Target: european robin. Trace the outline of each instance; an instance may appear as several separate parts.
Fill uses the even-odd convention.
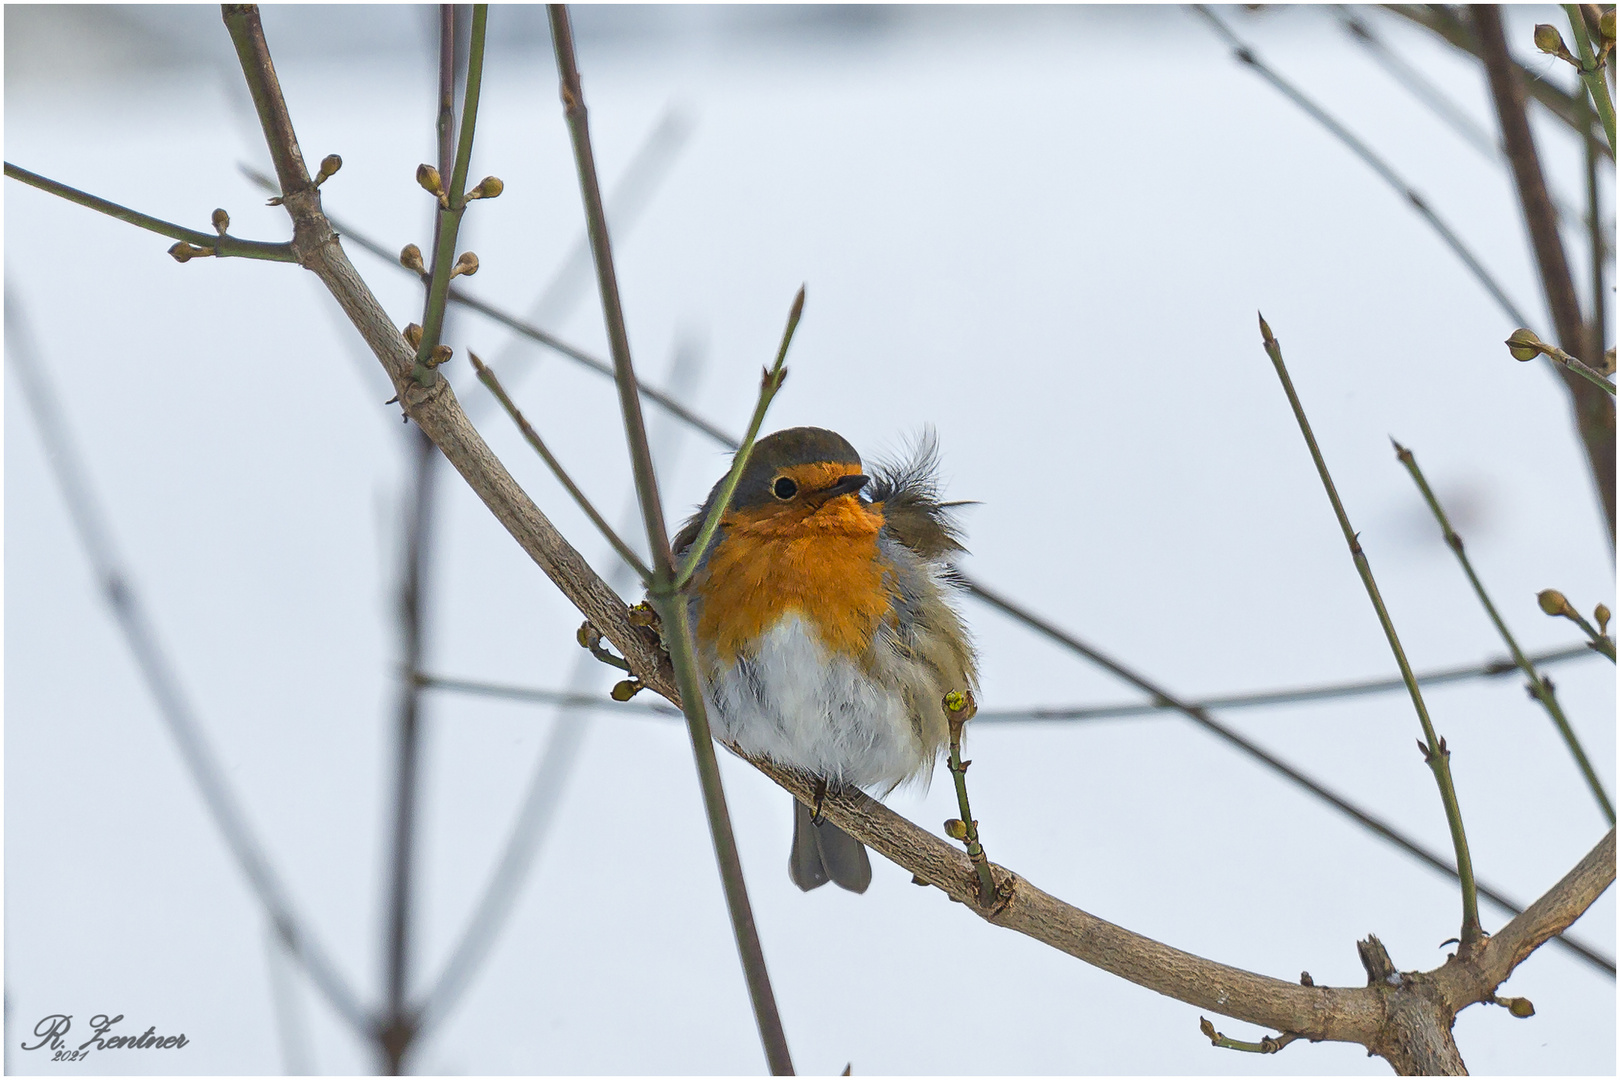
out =
[[[976,654],[952,599],[955,591],[948,559],[963,548],[948,504],[939,501],[936,442],[926,434],[910,459],[864,472],[860,456],[847,440],[827,429],[797,426],[757,440],[726,515],[692,582],[690,612],[714,735],[748,753],[806,772],[832,789],[859,787],[885,794],[906,780],[927,780],[949,734],[942,698],[948,691],[976,689]],[[849,891],[865,892],[872,872],[865,846],[795,801],[795,829],[788,873],[806,892],[831,880]],[[690,547],[719,493],[720,483],[673,541],[678,557]]]

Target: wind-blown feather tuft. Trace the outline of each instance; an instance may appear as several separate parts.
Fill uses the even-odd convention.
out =
[[[881,503],[886,524],[901,543],[927,559],[937,560],[965,550],[960,528],[950,511],[962,502],[941,502],[940,497],[938,437],[933,428],[928,426],[916,441],[909,454],[874,464],[868,471],[872,478],[867,490],[873,503]]]

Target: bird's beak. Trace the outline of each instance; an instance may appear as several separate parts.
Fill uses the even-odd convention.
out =
[[[839,496],[853,494],[861,490],[869,481],[869,477],[863,474],[851,474],[839,478],[835,483],[828,487],[812,494],[810,498],[819,505]]]

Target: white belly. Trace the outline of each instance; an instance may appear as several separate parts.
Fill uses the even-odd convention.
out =
[[[873,681],[851,659],[828,653],[814,632],[796,615],[789,615],[760,639],[751,655],[718,672],[708,685],[712,733],[749,753],[805,770],[838,785],[891,787],[917,773],[926,762],[900,694]]]

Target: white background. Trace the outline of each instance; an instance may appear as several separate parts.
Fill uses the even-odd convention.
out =
[[[1559,381],[1500,346],[1512,325],[1398,195],[1252,72],[1184,8],[1070,10],[596,10],[580,14],[580,55],[600,167],[609,184],[671,106],[693,125],[667,180],[616,246],[632,345],[647,381],[660,383],[683,341],[706,358],[692,406],[727,429],[741,429],[795,288],[807,282],[809,303],[769,425],[828,425],[871,456],[937,427],[950,496],[981,502],[966,513],[972,573],[1186,696],[1387,675],[1394,665],[1258,337],[1256,308],[1269,318],[1415,666],[1479,663],[1504,651],[1387,442],[1413,447],[1509,623],[1529,650],[1574,643],[1575,629],[1538,613],[1534,592],[1555,585],[1583,609],[1614,600],[1612,554]],[[169,260],[167,241],[8,181],[5,247],[10,316],[27,318],[132,577],[233,786],[312,931],[369,1003],[379,1000],[398,649],[394,612],[407,441],[383,376],[312,275],[286,264]],[[270,1072],[283,1070],[263,915],[210,821],[98,592],[8,365],[5,404],[6,1048],[14,1072]],[[1087,911],[1203,956],[1282,978],[1361,985],[1354,940],[1376,931],[1404,970],[1438,966],[1459,923],[1456,888],[1174,715],[1082,724],[984,726],[971,734],[972,794],[990,856]],[[665,720],[591,712],[549,836],[487,967],[410,1063],[427,1072],[731,1073],[763,1070],[682,726]],[[724,754],[722,768],[760,931],[797,1068],[804,1073],[1388,1073],[1357,1046],[1297,1043],[1275,1060],[1211,1049],[1196,1011],[978,920],[879,857],[868,894],[801,893],[786,880],[789,797]],[[216,7],[45,16],[7,9],[6,160],[197,229],[222,205],[240,237],[285,239],[287,222],[236,169],[266,161]],[[411,175],[432,153],[432,68],[425,10],[270,8],[264,21],[307,161],[342,153],[325,206],[388,245],[427,244],[430,203]],[[1376,146],[1466,239],[1545,333],[1545,318],[1510,180],[1391,80],[1322,8],[1223,13],[1271,62]],[[1604,835],[1602,819],[1546,716],[1510,677],[1432,690],[1480,876],[1528,903]],[[473,175],[500,175],[507,193],[468,212],[464,241],[484,266],[469,290],[523,312],[581,232],[579,193],[538,12],[495,7]],[[413,991],[435,978],[483,887],[555,717],[546,708],[428,696]],[[448,469],[435,534],[429,668],[446,674],[561,688],[576,664],[576,615]],[[1225,715],[1239,729],[1442,852],[1450,844],[1409,701],[1390,695]],[[1533,1020],[1478,1006],[1459,1016],[1456,1040],[1475,1073],[1613,1073],[1615,981],[1549,945],[1502,989],[1536,1003]],[[532,420],[612,519],[630,481],[611,384],[549,353],[523,348],[500,369]],[[1127,687],[971,602],[988,707],[1136,700]],[[125,1012],[125,1030],[187,1033],[184,1050],[107,1053],[68,1067],[17,1048],[39,1017]],[[1560,697],[1611,792],[1615,781],[1614,668],[1594,658],[1553,669]],[[484,434],[559,527],[606,573],[613,558],[504,420],[479,402]],[[376,1061],[298,975],[294,1059],[328,1072],[369,1071]],[[1495,132],[1479,68],[1417,31],[1377,18],[1394,47]],[[672,516],[699,501],[727,458],[695,433],[661,467]],[[405,274],[349,248],[397,324],[420,319],[420,291]],[[464,350],[502,356],[508,333],[470,314],[452,323],[456,384],[470,400]],[[1566,199],[1580,201],[1575,140],[1538,122],[1543,161]],[[944,776],[888,803],[932,830],[955,808]],[[588,290],[556,332],[605,356],[601,319]],[[1508,27],[1517,52],[1552,79],[1566,74],[1528,47],[1530,24],[1562,17],[1520,8]],[[1579,936],[1614,955],[1612,891],[1577,926]],[[1234,1038],[1260,1031],[1212,1016]]]

